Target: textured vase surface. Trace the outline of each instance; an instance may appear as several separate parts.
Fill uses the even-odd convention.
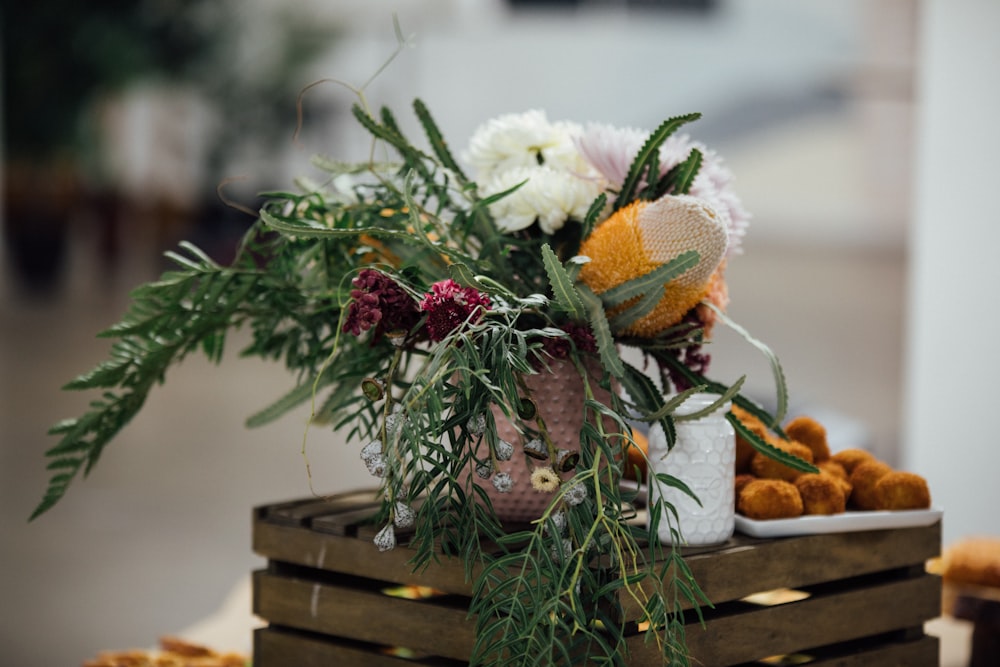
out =
[[[583,382],[576,367],[570,361],[551,361],[550,366],[551,372],[543,371],[537,374],[525,376],[525,383],[557,449],[579,451],[581,429],[584,422],[584,410],[585,392]],[[483,480],[473,475],[474,482],[486,490],[499,520],[507,523],[523,523],[538,519],[552,500],[555,494],[534,490],[530,478],[535,467],[549,465],[549,462],[532,459],[523,453],[523,446],[528,437],[520,433],[515,425],[498,406],[494,406],[493,413],[499,438],[514,445],[514,454],[511,460],[499,463],[499,471],[509,473],[514,483],[509,493],[499,493],[489,480]],[[610,394],[596,385],[603,372],[595,359],[585,364],[596,400],[608,405]],[[565,480],[574,474],[570,471],[559,475]],[[535,428],[534,422],[529,420],[528,425]]]
[[[735,464],[735,437],[733,428],[724,416],[730,409],[728,403],[709,415],[695,420],[676,422],[676,442],[668,453],[665,435],[658,425],[651,430],[649,441],[650,476],[648,490],[650,503],[661,500],[671,503],[678,513],[682,545],[707,545],[723,543],[733,535],[735,523],[734,488]],[[710,394],[695,394],[681,405],[675,412],[677,416],[692,414],[710,405],[720,397]],[[669,474],[683,481],[696,495],[701,505],[683,491],[658,483],[653,477],[653,472]],[[666,510],[661,515],[658,531],[660,541],[669,545],[673,542]]]

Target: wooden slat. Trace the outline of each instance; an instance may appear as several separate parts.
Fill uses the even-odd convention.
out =
[[[467,609],[389,597],[378,592],[330,583],[322,583],[273,575],[265,571],[256,571],[253,578],[254,613],[273,624],[392,646],[401,646],[421,652],[459,660],[469,660],[475,639],[473,623],[467,621]]]
[[[377,491],[370,489],[365,489],[338,494],[327,498],[314,497],[259,507],[254,510],[255,521],[263,520],[288,525],[297,525],[308,526],[315,517],[329,517],[339,514],[356,512],[362,510],[370,515],[374,515],[378,508]]]
[[[715,604],[740,599],[752,594],[779,588],[796,588],[909,566],[920,566],[940,553],[941,527],[938,523],[925,527],[818,535],[766,540],[738,536],[720,549],[686,555],[685,560],[699,586]],[[624,616],[632,621],[640,618],[640,608],[633,598],[622,596]],[[648,592],[653,585],[647,582],[642,587]]]
[[[808,649],[914,627],[940,614],[940,579],[933,575],[922,575],[914,578],[813,597],[797,602],[771,607],[763,607],[708,620],[703,629],[697,625],[689,626],[686,633],[686,641],[693,663],[726,667],[777,655],[808,652]],[[643,635],[628,640],[635,665],[660,664],[657,646],[645,644]]]
[[[706,614],[706,626],[689,625],[686,638],[695,664],[727,667],[774,655],[814,651],[814,665],[852,667],[937,665],[938,641],[917,633],[902,637],[898,630],[917,628],[940,613],[941,580],[923,573],[924,562],[940,553],[941,528],[939,524],[927,527],[761,540],[738,535],[721,547],[684,550],[685,560],[699,584],[717,606]],[[319,501],[315,498],[260,508],[255,512],[253,550],[272,561],[271,572],[255,573],[254,611],[273,625],[261,634],[259,667],[292,663],[309,667],[314,664],[398,665],[398,658],[384,655],[362,642],[396,644],[449,657],[430,660],[467,660],[474,641],[474,625],[461,601],[419,602],[386,597],[370,589],[365,582],[344,579],[343,575],[399,584],[421,585],[465,597],[472,596],[461,559],[444,558],[415,573],[409,561],[415,552],[404,547],[380,554],[369,539],[377,528],[368,521],[377,510],[372,490]],[[812,589],[812,598],[774,607],[753,607],[736,601],[748,595],[777,588]],[[657,648],[643,646],[643,635],[629,640],[635,666],[661,664]],[[627,619],[637,620],[639,607],[625,598]],[[281,567],[282,562],[316,569],[314,582],[312,571]],[[286,631],[281,626],[348,638]]]
[[[319,533],[305,529],[256,521],[253,530],[253,551],[271,560],[284,562],[401,584],[408,584],[428,586],[445,592],[472,597],[472,582],[466,580],[464,565],[457,559],[441,559],[415,573],[410,562],[414,552],[402,548],[380,553],[371,542],[348,537]]]
[[[341,665],[357,667],[457,667],[466,663],[439,658],[398,657],[380,652],[377,647],[337,641],[331,638],[308,635],[301,633],[284,631],[279,628],[261,628],[254,631],[254,647],[253,662],[256,667],[327,667]]]
[[[891,641],[875,647],[852,650],[849,654],[829,656],[820,655],[808,664],[812,667],[939,667],[940,653],[938,637],[924,636],[916,640],[902,641]]]

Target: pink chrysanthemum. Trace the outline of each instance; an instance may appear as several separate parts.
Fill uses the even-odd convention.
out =
[[[426,328],[431,341],[439,342],[445,338],[478,310],[490,308],[490,300],[488,296],[471,287],[462,287],[450,278],[433,284],[430,291],[420,303],[420,309],[428,313]]]
[[[716,152],[707,148],[704,144],[692,140],[686,135],[671,135],[660,148],[660,176],[664,175],[673,167],[687,159],[692,149],[698,149],[703,155],[702,164],[688,194],[704,200],[726,219],[729,241],[727,256],[742,254],[742,241],[751,218],[732,188],[733,175]],[[633,128],[619,128],[602,124],[590,124],[576,140],[577,148],[587,161],[606,179],[611,189],[619,189],[623,183],[629,168],[650,134]],[[645,187],[644,181],[639,187]]]

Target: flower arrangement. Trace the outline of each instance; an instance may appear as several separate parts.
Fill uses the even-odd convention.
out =
[[[473,173],[462,169],[423,102],[413,106],[429,147],[420,149],[405,136],[390,109],[373,114],[363,102],[353,108],[354,117],[393,158],[351,165],[320,156],[313,162],[325,175],[321,182],[300,181],[298,192],[269,192],[232,265],[221,266],[187,242],[169,256],[178,267],[133,292],[133,303],[120,322],[102,334],[115,340],[108,360],[66,386],[103,391],[85,414],[52,427],[60,442],[46,453],[53,475],[33,519],[58,503],[75,477],[87,473],[172,364],[198,350],[219,362],[228,330],[249,326],[253,340],[242,354],[283,361],[296,382],[285,395],[247,420],[251,426],[267,423],[306,401],[313,401],[311,423],[346,432],[380,489],[375,549],[393,549],[404,532],[417,569],[446,554],[463,559],[476,578],[472,609],[478,625],[474,664],[623,664],[624,626],[613,619],[625,596],[636,602],[669,664],[687,664],[680,609],[706,602],[676,549],[664,548],[656,539],[659,521],[673,521],[669,508],[652,510],[650,527],[633,522],[635,493],[622,486],[637,424],[659,424],[672,441],[675,407],[696,390],[720,395],[712,410],[731,400],[778,432],[785,405],[779,365],[779,413],[773,416],[731,388],[706,378],[709,359],[703,348],[715,324],[727,320],[726,261],[740,253],[748,218],[731,186],[731,175],[715,152],[677,132],[699,115],[671,117],[651,132],[551,121],[540,110],[498,117],[477,129],[462,157]],[[545,397],[529,381],[556,373],[567,369],[581,397],[574,407],[580,423],[570,443],[556,441],[541,412]],[[545,499],[533,521],[512,526],[493,510],[496,502],[521,484]],[[803,465],[731,420],[755,447],[791,465]],[[621,347],[637,348],[648,362],[641,367],[622,360]],[[507,469],[519,461],[531,474],[519,479]],[[684,480],[660,476],[660,481],[685,489]]]

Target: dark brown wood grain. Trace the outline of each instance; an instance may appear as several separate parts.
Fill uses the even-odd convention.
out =
[[[923,635],[922,623],[940,615],[941,581],[923,570],[925,561],[940,554],[941,524],[926,527],[792,537],[767,540],[736,535],[722,546],[683,550],[686,563],[715,608],[704,607],[704,626],[692,617],[685,631],[693,665],[738,666],[766,657],[796,653],[810,654],[813,665],[830,667],[937,666],[938,640]],[[378,528],[371,520],[377,510],[372,491],[353,493],[327,501],[314,498],[259,508],[254,512],[253,545],[255,552],[268,559],[269,568],[254,575],[254,612],[272,625],[255,637],[255,666],[346,664],[366,666],[465,664],[475,643],[474,620],[466,617],[472,588],[460,559],[444,557],[415,573],[411,559],[415,552],[405,546],[405,532],[397,549],[379,553],[370,538]],[[629,639],[630,666],[661,665],[659,649],[638,632]],[[745,596],[775,589],[795,589],[809,595],[805,599],[774,606],[758,606],[744,601]],[[417,601],[387,596],[380,591],[389,584],[426,586],[448,595]],[[387,654],[377,644],[415,648],[421,657],[406,662]],[[623,597],[625,620],[641,621],[640,603]]]
[[[277,625],[390,646],[402,646],[418,651],[455,659],[468,660],[475,640],[473,623],[467,619],[467,609],[390,597],[376,590],[274,575],[259,570],[253,578],[254,613]]]

